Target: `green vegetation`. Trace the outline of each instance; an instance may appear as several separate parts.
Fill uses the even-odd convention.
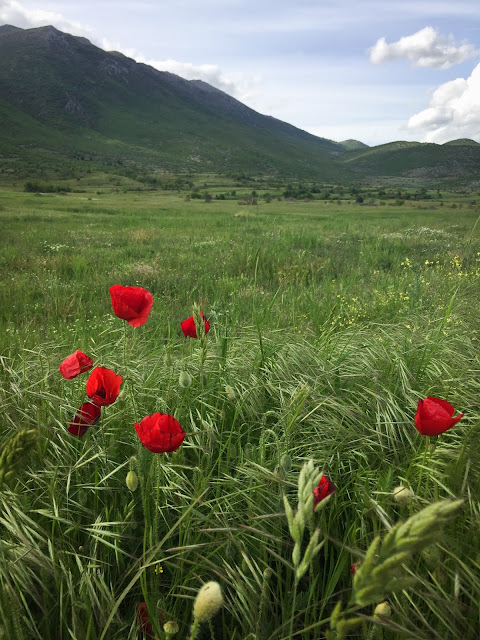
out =
[[[157,183],[92,173],[62,183],[47,175],[42,183],[62,188],[60,193],[33,193],[5,188],[1,193],[0,372],[1,466],[0,507],[0,637],[18,639],[132,640],[143,636],[137,624],[137,606],[145,601],[155,637],[164,639],[163,623],[174,619],[179,638],[258,640],[369,638],[476,639],[480,597],[478,524],[480,485],[478,337],[480,258],[477,194],[412,188],[272,180],[251,175],[163,175]],[[67,381],[58,374],[59,363],[78,348],[124,378],[120,395],[80,440],[66,430],[83,401],[88,373]],[[140,445],[133,424],[156,412],[173,414],[188,434],[175,453],[153,454]],[[108,290],[114,283],[146,287],[155,297],[147,324],[134,329],[112,314]],[[440,437],[420,437],[413,423],[419,397],[444,397],[465,417]],[[224,600],[216,617],[191,616],[197,590],[209,580],[220,584]],[[212,324],[208,335],[198,340],[184,338],[178,323],[191,315],[196,302]],[[323,472],[338,488],[313,514],[310,490]],[[399,484],[409,488],[406,501],[392,497]],[[359,566],[355,583],[349,567]]]

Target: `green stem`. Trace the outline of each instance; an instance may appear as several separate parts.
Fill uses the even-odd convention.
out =
[[[157,470],[157,486],[155,506],[154,526],[154,530],[153,534],[155,543],[159,538],[159,508],[160,500],[159,502],[160,492],[160,488],[161,480],[163,480],[163,472],[160,460],[160,456],[156,454]]]
[[[198,620],[194,620],[193,624],[192,624],[190,636],[189,640],[195,640],[199,624]]]
[[[209,619],[208,624],[211,637],[211,640],[215,640],[215,636],[212,621],[210,620]]]
[[[296,578],[295,577],[293,593],[292,606],[291,616],[290,623],[289,638],[292,638],[293,634],[294,620],[296,608],[296,601],[298,582]]]
[[[420,495],[421,484],[423,477],[423,471],[426,464],[430,441],[429,440],[429,436],[425,436],[425,446],[421,470],[420,468],[420,473],[417,488],[416,495]]]

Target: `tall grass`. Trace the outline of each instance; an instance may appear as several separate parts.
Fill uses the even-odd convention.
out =
[[[0,214],[8,243],[2,251],[2,339],[0,412],[5,448],[20,430],[35,430],[38,438],[0,490],[0,627],[5,638],[98,640],[140,637],[136,606],[145,601],[156,637],[163,638],[163,618],[179,623],[179,638],[189,638],[193,600],[199,587],[209,579],[221,583],[226,605],[198,637],[254,640],[319,639],[335,631],[330,617],[340,602],[348,615],[362,618],[349,637],[449,639],[478,637],[480,598],[478,524],[480,449],[479,443],[478,312],[479,252],[474,210],[425,212],[404,206],[401,212],[321,203],[270,203],[239,219],[235,202],[185,202],[164,194],[110,195],[72,206],[73,197],[6,194],[8,205]],[[431,504],[446,498],[464,500],[461,511],[436,542],[411,557],[401,572],[417,579],[413,586],[388,595],[392,617],[373,617],[374,605],[352,606],[352,563],[361,563],[374,538]],[[76,348],[125,377],[120,396],[81,440],[68,434],[65,429],[85,397],[85,375],[70,381],[62,380],[57,365]],[[308,459],[333,480],[338,490],[307,524],[301,552],[316,529],[323,544],[303,576],[296,575],[283,495],[296,508],[299,473]],[[174,414],[188,434],[181,448],[172,454],[152,454],[141,446],[132,425],[156,411]],[[107,288],[116,282],[147,287],[154,296],[154,308],[146,326],[134,330],[112,315]],[[445,435],[429,439],[419,435],[413,423],[418,398],[430,395],[447,399],[466,416]],[[204,342],[184,339],[178,327],[197,300],[213,326]],[[409,505],[397,504],[391,490],[400,483],[411,488],[415,496]],[[132,493],[124,483],[130,468],[139,476],[139,487]],[[178,382],[183,371],[192,378],[189,387]]]

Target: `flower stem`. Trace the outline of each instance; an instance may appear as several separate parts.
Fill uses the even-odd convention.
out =
[[[212,622],[210,619],[208,622],[210,634],[211,636],[211,640],[215,640],[215,636]]]
[[[125,321],[123,324],[123,361],[124,369],[126,372],[127,367],[126,352],[127,334],[126,323]]]
[[[420,496],[421,483],[422,483],[424,467],[426,466],[427,456],[429,449],[429,444],[430,444],[428,436],[425,436],[425,446],[423,458],[422,462],[422,466],[420,470],[419,478],[417,488],[416,494]]]
[[[195,640],[197,633],[197,629],[198,631],[199,624],[198,620],[194,620],[193,624],[192,625],[189,640]]]

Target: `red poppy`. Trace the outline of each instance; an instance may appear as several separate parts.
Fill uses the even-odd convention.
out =
[[[330,495],[336,492],[337,489],[332,481],[326,476],[322,475],[322,476],[318,485],[313,491],[314,498],[313,509],[315,511],[318,504]]]
[[[131,326],[136,327],[142,326],[147,320],[153,305],[153,296],[149,291],[141,287],[133,286],[124,286],[116,284],[109,289],[114,314],[118,317],[127,321]]]
[[[153,631],[150,623],[149,618],[147,607],[145,601],[137,605],[137,622],[142,632],[147,635],[153,637]]]
[[[452,427],[463,417],[463,413],[453,418],[455,410],[453,406],[443,399],[432,397],[428,397],[423,400],[419,399],[417,410],[414,421],[417,429],[421,435],[436,436],[445,432]]]
[[[63,361],[59,367],[61,375],[66,379],[72,379],[80,374],[90,370],[93,366],[93,360],[80,350],[77,350]]]
[[[105,367],[95,367],[88,378],[86,386],[86,394],[92,399],[93,403],[99,406],[111,405],[118,397],[122,381],[122,377],[114,373],[112,370]]]
[[[195,322],[193,315],[180,323],[182,331],[185,337],[197,338],[197,334]],[[210,324],[208,320],[203,316],[205,315],[200,311],[200,315],[203,320],[205,329],[205,334],[207,334],[210,328]]]
[[[83,437],[89,427],[95,424],[99,420],[101,412],[101,408],[98,406],[89,402],[87,402],[82,404],[82,405],[69,425],[68,431],[74,436]]]
[[[352,564],[350,568],[350,573],[354,575],[356,575],[355,574],[357,570],[357,562],[356,562]]]
[[[155,453],[173,452],[180,447],[186,435],[179,422],[172,416],[168,414],[154,413],[153,415],[144,417],[140,423],[135,423],[135,429],[141,441],[147,449]]]

